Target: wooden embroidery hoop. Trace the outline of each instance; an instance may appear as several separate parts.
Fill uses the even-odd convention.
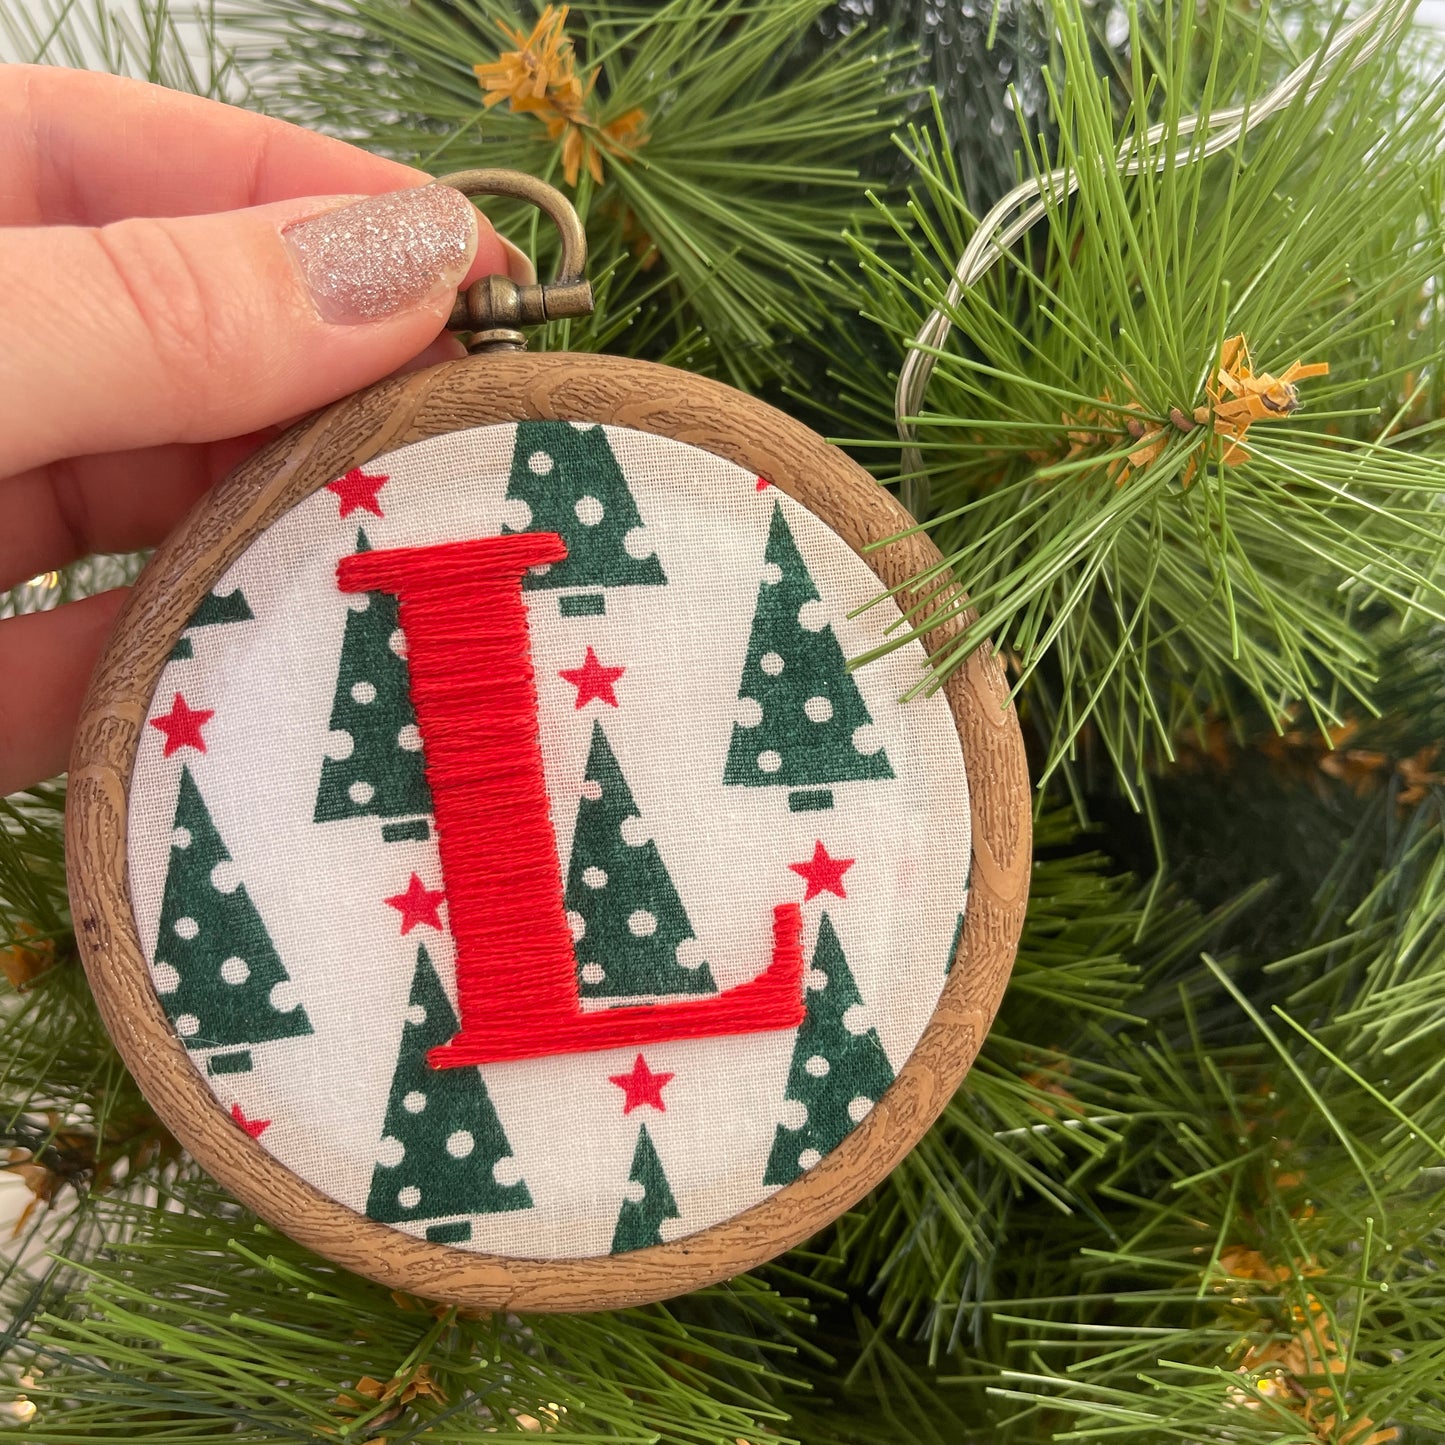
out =
[[[177,1037],[154,991],[130,899],[127,842],[129,788],[145,718],[168,656],[202,599],[262,531],[333,478],[406,444],[466,428],[534,419],[608,423],[697,446],[770,481],[825,522],[908,607],[910,580],[942,560],[923,534],[897,537],[914,524],[900,505],[844,454],[783,413],[717,382],[651,363],[598,355],[534,354],[502,350],[382,383],[302,422],[247,461],[201,501],[153,557],[123,607],[85,699],[71,759],[66,835],[68,880],[79,950],[102,1015],[124,1060],[159,1117],[206,1170],[260,1217],[333,1262],[395,1289],[466,1307],[540,1312],[615,1308],[661,1299],[724,1279],[765,1262],[829,1224],[886,1176],[939,1116],[975,1058],[1003,994],[1022,927],[1031,857],[1030,793],[1022,739],[1001,666],[988,649],[977,650],[943,688],[957,728],[969,783],[973,850],[970,894],[956,959],[933,1017],[893,1085],[843,1143],[797,1180],[737,1216],[678,1240],[618,1256],[547,1260],[492,1256],[426,1241],[363,1217],[302,1180],[234,1124]],[[929,632],[924,644],[933,651],[959,632],[969,619],[958,615]]]

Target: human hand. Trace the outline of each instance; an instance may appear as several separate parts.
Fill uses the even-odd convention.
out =
[[[0,516],[0,589],[93,552],[128,551],[157,544],[198,497],[282,423],[411,364],[461,354],[456,342],[439,336],[458,287],[495,271],[530,280],[527,264],[456,191],[426,186],[426,176],[342,143],[226,106],[116,77],[44,67],[0,66]],[[124,593],[124,588],[0,623],[0,795],[62,771],[85,686]]]

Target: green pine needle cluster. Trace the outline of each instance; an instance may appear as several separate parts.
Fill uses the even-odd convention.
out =
[[[1191,162],[1181,118],[1253,101],[1328,39],[1342,11],[1305,0],[1209,0],[1173,6],[1013,0],[946,13],[924,0],[829,8],[816,1],[671,0],[629,6],[598,0],[566,20],[601,123],[642,108],[647,141],[573,188],[588,225],[597,315],[549,327],[541,345],[635,355],[795,394],[789,406],[846,438],[887,484],[901,477],[891,398],[902,356],[989,203],[1016,178],[1066,165],[1079,184],[955,307],[917,428],[933,503],[924,518],[980,614],[941,671],[987,634],[1007,656],[1041,786],[1030,909],[1010,991],[975,1068],[930,1135],[874,1194],[819,1237],[754,1274],[660,1307],[576,1318],[468,1315],[357,1280],[260,1224],[202,1176],[149,1109],[106,1038],[79,967],[66,908],[58,785],[0,802],[0,1166],[32,1208],[0,1253],[0,1430],[46,1445],[108,1440],[473,1442],[496,1435],[700,1445],[1042,1445],[1049,1441],[1402,1445],[1445,1439],[1445,1344],[1438,1280],[1445,1257],[1445,1104],[1436,1034],[1445,996],[1445,643],[1441,273],[1445,268],[1445,95],[1433,46],[1415,30],[1209,161]],[[439,171],[495,163],[562,179],[562,151],[534,117],[484,105],[472,66],[495,60],[542,12],[479,0],[238,0],[197,14],[161,0],[0,0],[0,46],[17,58],[94,65],[267,108]],[[1257,374],[1327,360],[1331,373],[1299,383],[1299,409],[1252,423],[1232,466],[1214,428],[1195,424],[1227,338],[1243,333]],[[7,596],[12,613],[127,580],[136,559],[95,559]],[[501,222],[549,263],[546,227],[502,208]],[[1125,180],[1111,158],[1129,140],[1155,167]]]
[[[616,154],[599,149],[600,183],[583,167],[567,178],[561,137],[551,137],[541,118],[500,103],[489,109],[473,68],[516,49],[543,9],[464,0],[268,0],[260,7],[235,0],[231,12],[262,103],[274,114],[342,134],[374,150],[440,173],[482,166],[511,167],[564,186],[587,224],[591,246],[606,256],[624,257],[625,294],[658,293],[679,336],[699,326],[718,346],[718,358],[729,377],[750,387],[786,368],[786,341],[827,315],[828,260],[844,254],[843,223],[862,202],[859,161],[882,160],[902,107],[899,52],[874,45],[866,31],[819,56],[802,49],[828,0],[666,0],[661,5],[588,4],[567,17],[578,77],[598,76],[591,108],[601,126],[640,111],[637,139]],[[534,212],[522,218],[517,236],[547,267],[553,241]]]
[[[1438,1015],[1442,983],[1441,798],[1436,794],[1403,825],[1375,816],[1392,835],[1381,860],[1388,872],[1318,948],[1258,969],[1242,959],[1223,965],[1205,953],[1200,968],[1153,992],[1147,1027],[1122,1035],[1110,1057],[1151,1098],[1172,1103],[1148,1134],[1148,1149],[1126,1148],[1097,1198],[1099,1222],[1053,1236],[1076,1260],[1073,1299],[1008,1298],[992,1316],[1009,1349],[970,1376],[995,1399],[1001,1428],[1060,1413],[1084,1439],[1357,1440],[1402,1421],[1428,1440],[1445,1420],[1445,1342],[1436,1322],[1445,1125],[1437,1087],[1438,1053],[1418,1015],[1402,1013],[1402,997]],[[1312,1406],[1313,1428],[1300,1415],[1301,1392]],[[1203,1429],[1206,1401],[1216,1410],[1213,1429]]]
[[[928,90],[913,101],[915,112],[938,108],[940,138],[953,156],[965,202],[981,216],[1019,180],[1019,130],[1044,137],[1047,150],[1055,148],[1059,121],[1050,103],[1050,80],[1066,84],[1067,62],[1052,0],[1008,0],[998,5],[877,6],[875,20],[899,46],[917,46],[917,58],[907,78]],[[1267,7],[1207,7],[1227,27],[1223,46],[1214,46],[1212,25],[1196,26],[1188,76],[1190,108],[1198,101],[1200,87],[1211,76],[1239,98],[1314,54],[1329,36],[1335,16],[1332,8],[1315,0],[1275,0]],[[1132,42],[1123,45],[1131,24],[1146,57],[1167,48],[1175,17],[1170,6],[1136,6],[1131,17],[1120,5],[1092,4],[1076,8],[1069,19],[1082,27],[1091,71],[1108,80],[1115,114],[1122,117],[1131,108],[1135,78]],[[826,31],[848,31],[851,7],[841,7],[825,20]],[[1259,64],[1252,52],[1263,46]]]
[[[502,1314],[476,1315],[388,1291],[329,1265],[247,1217],[205,1180],[187,1176],[162,1192],[157,1203],[115,1202],[98,1206],[97,1226],[120,1243],[98,1263],[61,1266],[73,1290],[60,1307],[36,1316],[29,1335],[39,1359],[28,1394],[40,1408],[27,1436],[56,1445],[109,1440],[366,1441],[472,1442],[503,1434],[546,1433],[577,1441],[675,1442],[701,1445],[746,1434],[760,1445],[773,1445],[785,1416],[768,1398],[785,1348],[753,1339],[784,1330],[802,1315],[796,1305],[751,1280],[699,1294],[677,1311],[661,1306],[621,1314],[528,1320]],[[225,1309],[217,1308],[215,1280],[224,1280]]]
[[[176,7],[168,0],[154,0],[136,7],[97,0],[88,5],[76,0],[28,0],[23,4],[0,5],[0,60],[94,69],[162,85],[191,94],[236,100],[246,97],[248,88],[231,49],[219,37],[214,4]]]
[[[1299,932],[1322,934],[1311,948],[1276,961],[1210,952],[1273,900],[1258,888],[1207,916],[1184,900],[1151,905],[1080,858],[1042,864],[1019,961],[1029,977],[1047,959],[1048,978],[1099,978],[1088,998],[1010,996],[983,1058],[937,1128],[862,1212],[846,1218],[810,1263],[818,1283],[840,1287],[852,1320],[824,1307],[822,1339],[842,1360],[809,1376],[831,1410],[894,1408],[906,1377],[930,1422],[918,1438],[1031,1442],[1051,1440],[1349,1442],[1435,1439],[1445,1420],[1445,1338],[1437,1319],[1445,1140],[1434,1029],[1445,987],[1445,796],[1438,789],[1405,815],[1387,793],[1362,808],[1341,860],[1367,860],[1375,875],[1363,894],[1329,883]]]
[[[1236,103],[1232,74],[1263,71],[1275,56],[1266,28],[1198,83],[1198,48],[1228,54],[1230,6],[1184,7],[1156,43],[1133,50],[1131,107],[1116,118],[1112,85],[1092,74],[1082,6],[1054,6],[1069,84],[1050,88],[1057,148],[1045,156],[1021,138],[1032,174],[1064,168],[1078,189],[954,306],[942,294],[975,224],[955,162],[930,129],[913,127],[903,142],[919,177],[906,201],[879,203],[895,244],[876,248],[861,240],[859,304],[901,350],[936,304],[954,326],[938,358],[917,432],[934,507],[930,532],[967,588],[978,619],[934,660],[946,675],[986,636],[1013,657],[1021,686],[1035,677],[1052,704],[1044,780],[1089,742],[1105,755],[1125,787],[1136,791],[1184,730],[1237,713],[1244,698],[1278,718],[1298,702],[1326,729],[1353,703],[1366,707],[1380,666],[1361,625],[1383,612],[1412,624],[1438,617],[1445,602],[1437,408],[1444,175],[1440,145],[1445,89],[1421,83],[1419,54],[1380,56],[1354,77],[1341,65],[1313,98],[1302,97],[1225,154],[1201,162],[1179,121]],[[1257,371],[1279,377],[1297,360],[1329,363],[1329,376],[1299,383],[1297,414],[1261,413],[1232,457],[1229,441],[1198,420],[1229,337],[1245,336]],[[890,401],[871,360],[842,375],[842,418],[874,414],[880,440],[866,444],[885,480],[899,473]],[[1147,169],[1126,180],[1112,159],[1123,145]]]

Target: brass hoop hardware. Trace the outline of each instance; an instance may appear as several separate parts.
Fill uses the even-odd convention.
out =
[[[474,332],[470,351],[524,350],[526,341],[517,327],[590,314],[594,303],[590,283],[585,279],[586,237],[584,228],[572,204],[557,189],[525,173],[504,169],[475,169],[441,177],[439,183],[453,187],[469,197],[499,195],[527,201],[542,210],[557,226],[563,249],[557,275],[550,283],[521,285],[504,276],[493,275],[479,279],[457,298],[448,322],[449,329]]]

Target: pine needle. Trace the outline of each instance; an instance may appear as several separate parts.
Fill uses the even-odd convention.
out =
[[[1079,192],[950,311],[954,334],[939,358],[918,435],[938,513],[928,523],[978,614],[959,640],[934,654],[934,687],[988,637],[1014,659],[1019,690],[1043,672],[1070,701],[1050,739],[1043,781],[1098,736],[1132,797],[1200,711],[1224,712],[1239,689],[1276,718],[1301,701],[1324,729],[1338,723],[1341,698],[1368,704],[1379,664],[1353,619],[1366,606],[1421,620],[1444,610],[1441,474],[1428,445],[1385,432],[1419,382],[1380,370],[1381,338],[1411,334],[1411,378],[1439,370],[1431,302],[1440,274],[1439,170],[1445,87],[1420,91],[1417,56],[1376,58],[1359,76],[1333,79],[1227,155],[1123,181],[1107,156],[1160,120],[1174,128],[1187,107],[1223,105],[1214,80],[1198,87],[1194,7],[1182,9],[1163,49],[1136,47],[1130,109],[1117,117],[1107,85],[1090,82],[1085,13],[1078,3],[1058,4],[1059,45],[1073,83],[1049,89],[1056,150],[1028,155],[1036,173],[1061,164],[1078,176]],[[935,133],[912,127],[905,147],[921,178],[909,206],[879,205],[896,238],[889,249],[858,241],[863,309],[901,346],[936,302],[973,223]],[[1301,383],[1298,413],[1249,430],[1247,444],[1232,449],[1196,418],[1221,414],[1205,392],[1224,360],[1224,338],[1242,334],[1275,377],[1296,357],[1330,362],[1330,376]],[[880,390],[869,374],[840,374],[848,402],[864,409]],[[863,446],[885,480],[897,474],[892,439]],[[1249,39],[1256,68],[1274,53],[1264,30]],[[1185,160],[1189,142],[1165,137],[1160,149]]]

